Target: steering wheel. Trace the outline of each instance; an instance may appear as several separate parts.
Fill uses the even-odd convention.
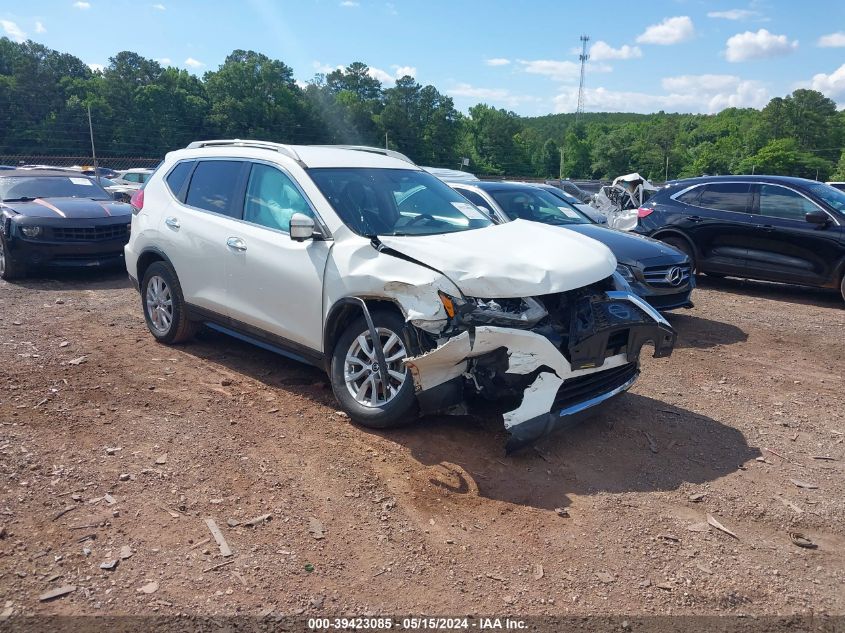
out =
[[[411,226],[422,220],[430,220],[434,221],[436,219],[432,215],[425,213],[419,215],[408,222],[405,226]]]

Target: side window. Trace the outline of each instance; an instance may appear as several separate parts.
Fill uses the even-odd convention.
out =
[[[175,197],[179,198],[186,180],[193,166],[193,161],[185,161],[176,165],[166,177],[166,183],[171,192]]]
[[[695,187],[680,195],[675,199],[686,204],[696,206],[699,204],[698,201],[704,187]]]
[[[138,177],[138,175],[133,173],[128,173],[123,175],[123,179],[129,182],[139,182]]]
[[[142,183],[146,183],[149,178],[151,174],[147,173],[139,173],[137,174],[136,174],[138,178],[138,182]]]
[[[289,232],[291,216],[295,213],[302,213],[313,217],[309,205],[287,175],[275,168],[261,164],[253,164],[246,190],[243,220],[273,229]]]
[[[461,188],[455,190],[459,193],[488,214],[492,216],[494,212],[489,208],[490,204],[486,201],[480,195],[473,191]]]
[[[240,217],[240,205],[235,203],[243,162],[238,161],[214,160],[198,161],[191,179],[185,201],[187,205],[212,212],[235,217]]]
[[[746,183],[714,183],[706,186],[699,199],[698,206],[712,209],[745,213],[748,207],[749,193],[750,185]]]
[[[819,210],[817,206],[803,196],[792,190],[783,187],[770,185],[761,185],[759,206],[761,215],[780,218],[804,221],[806,213]]]

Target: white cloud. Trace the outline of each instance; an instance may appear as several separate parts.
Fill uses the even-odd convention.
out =
[[[614,48],[605,42],[600,40],[594,43],[590,49],[589,54],[591,59],[595,61],[610,60],[623,60],[642,57],[642,52],[640,48],[636,46],[623,45],[619,48]]]
[[[511,63],[509,59],[505,58],[493,58],[485,60],[485,64],[489,66],[503,66],[508,65]]]
[[[374,67],[369,67],[368,72],[369,76],[376,79],[382,83],[390,83],[394,81],[394,77],[389,73],[381,69]]]
[[[335,66],[324,64],[319,61],[313,61],[312,66],[316,73],[324,74],[328,74],[336,70],[342,70],[343,66],[339,65]]]
[[[811,83],[811,87],[829,97],[834,98],[845,96],[845,64],[844,64],[830,74],[820,73],[814,75]]]
[[[103,71],[105,67],[103,64],[95,63],[88,63],[87,65],[92,71],[97,72],[101,72]]]
[[[38,33],[45,33],[47,30],[44,25],[41,21],[36,21],[35,24],[35,32]]]
[[[695,33],[694,24],[690,17],[686,16],[677,16],[673,17],[665,18],[662,22],[648,26],[645,31],[636,38],[637,43],[665,45],[671,45],[683,42],[692,38]]]
[[[340,7],[353,8],[357,7],[361,4],[356,0],[342,0],[340,3]]]
[[[466,83],[459,83],[453,88],[446,91],[451,96],[468,98],[490,103],[504,105],[511,108],[518,106],[519,104],[531,101],[537,101],[536,97],[525,95],[515,95],[506,89],[477,87]]]
[[[651,113],[661,110],[676,112],[714,113],[729,107],[762,107],[769,101],[769,93],[760,81],[745,80],[733,75],[683,75],[664,78],[661,82],[663,93],[653,92],[617,91],[601,87],[585,89],[585,107],[588,111],[631,112]],[[577,87],[566,89],[554,98],[555,112],[574,112],[577,102]]]
[[[738,62],[756,59],[762,59],[780,56],[790,53],[798,47],[798,40],[790,41],[786,35],[777,35],[770,32],[766,29],[759,29],[756,33],[751,31],[737,34],[729,38],[726,43],[725,56],[728,62]]]
[[[408,66],[400,66],[394,65],[390,67],[394,70],[394,75],[396,79],[406,76],[416,77],[417,71],[416,67]]]
[[[153,4],[152,7],[153,8],[160,11],[165,11],[166,9],[165,5],[164,5],[160,3],[156,3],[158,4]]]
[[[0,20],[0,25],[7,36],[14,41],[20,43],[24,42],[27,38],[25,32],[14,22],[7,20]]]
[[[845,47],[845,32],[840,31],[822,36],[819,39],[817,43],[819,47]]]
[[[712,18],[717,18],[737,21],[751,18],[760,15],[757,11],[742,9],[730,9],[732,10],[718,11],[712,11],[707,13],[707,17]]]
[[[73,7],[78,8],[76,9],[86,10],[91,8],[91,3],[84,1],[78,1],[73,4]]]
[[[555,81],[567,82],[577,80],[580,74],[580,64],[572,61],[546,60],[517,60],[524,71],[530,74],[537,74],[549,77]],[[611,72],[613,68],[605,64],[596,64],[588,63],[588,70],[591,72]]]
[[[184,66],[185,65],[191,68],[197,69],[205,65],[204,63],[189,56],[184,62]]]
[[[163,66],[169,66],[173,63],[171,59],[167,57],[162,57],[164,58],[159,58],[154,61],[156,61]]]

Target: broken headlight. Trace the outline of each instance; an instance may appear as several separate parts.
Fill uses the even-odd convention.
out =
[[[448,315],[460,323],[466,325],[488,325],[521,328],[531,328],[548,315],[547,311],[540,301],[532,297],[500,299],[482,299],[468,297],[461,299],[440,293],[441,299]]]

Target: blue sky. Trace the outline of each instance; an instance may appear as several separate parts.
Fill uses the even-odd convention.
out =
[[[577,96],[579,35],[590,34],[591,58],[587,68],[587,111],[652,111],[715,112],[730,106],[762,107],[772,96],[783,96],[799,86],[817,88],[845,107],[845,1],[753,0],[749,2],[686,0],[556,2],[351,0],[151,0],[0,0],[0,34],[21,41],[24,37],[77,56],[92,66],[107,64],[111,55],[125,49],[201,74],[216,69],[233,48],[253,49],[289,64],[300,82],[352,61],[364,61],[387,86],[397,74],[408,73],[452,96],[461,111],[480,101],[528,115],[574,111]]]

